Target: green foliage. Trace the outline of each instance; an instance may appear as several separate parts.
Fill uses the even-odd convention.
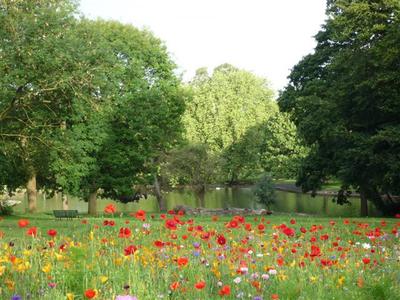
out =
[[[222,155],[235,169],[236,174],[242,179],[257,174],[265,172],[272,174],[274,178],[294,178],[296,174],[301,159],[306,153],[306,149],[302,144],[300,139],[298,138],[295,126],[289,119],[287,115],[282,113],[277,112],[264,122],[259,125],[249,128],[243,136],[238,141],[227,148]],[[230,167],[225,164],[224,167]]]
[[[232,182],[238,179],[238,169],[240,169],[240,151],[235,151],[235,146],[251,127],[256,126],[264,122],[278,110],[276,104],[272,101],[273,93],[265,80],[256,76],[249,72],[238,69],[230,65],[226,64],[216,68],[210,77],[203,68],[198,71],[190,86],[193,96],[188,102],[184,118],[184,123],[186,131],[186,138],[192,143],[200,143],[209,145],[210,150],[220,155],[230,147],[229,155],[225,155],[225,177]]]
[[[269,174],[264,174],[256,185],[254,189],[254,193],[257,198],[258,202],[265,205],[269,210],[270,206],[275,202],[276,195],[275,197],[275,191],[274,184],[272,178]]]
[[[180,139],[182,128],[180,119],[183,112],[185,95],[174,73],[175,65],[170,59],[165,46],[150,32],[112,21],[93,21],[75,18],[77,13],[75,4],[67,0],[56,0],[46,1],[37,0],[33,1],[4,1],[0,7],[0,85],[0,161],[6,161],[0,167],[0,185],[5,184],[11,190],[20,186],[32,176],[36,176],[40,187],[81,196],[102,188],[103,195],[117,199],[122,195],[133,194],[133,184],[148,181],[155,168],[152,162],[162,152],[170,148]]]
[[[311,149],[309,155],[302,165],[298,180],[304,191],[319,189],[323,183],[332,176],[338,178],[343,184],[341,194],[351,187],[364,195],[386,214],[400,208],[400,204],[391,199],[390,194],[399,194],[400,125],[398,117],[400,113],[400,87],[397,83],[400,79],[398,68],[400,61],[400,2],[396,0],[386,1],[329,1],[327,8],[328,19],[316,37],[318,43],[314,53],[307,56],[294,67],[290,77],[290,83],[279,97],[279,105],[282,110],[289,113],[306,143]],[[389,200],[383,200],[381,194],[387,194]]]
[[[204,190],[208,184],[215,182],[218,171],[219,162],[217,156],[210,151],[207,145],[201,144],[190,144],[173,150],[165,157],[161,172],[164,181],[168,181],[170,186],[174,187],[180,185],[187,185],[192,187],[195,191],[200,190]]]

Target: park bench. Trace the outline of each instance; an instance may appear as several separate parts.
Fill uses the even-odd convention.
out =
[[[65,218],[70,219],[77,218],[79,217],[78,210],[53,210],[53,215],[54,213],[55,218],[60,219]]]

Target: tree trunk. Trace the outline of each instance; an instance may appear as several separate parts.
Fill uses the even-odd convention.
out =
[[[199,207],[200,207],[204,208],[205,206],[205,193],[206,189],[204,186],[202,187],[197,190],[195,190],[195,195],[198,201],[198,203]]]
[[[367,217],[368,215],[368,202],[365,190],[362,188],[360,188],[360,194],[361,208],[360,212],[362,217]]]
[[[36,175],[33,173],[30,177],[28,181],[26,186],[27,190],[28,205],[29,213],[35,213],[37,210],[37,198]]]
[[[159,182],[158,177],[157,175],[154,175],[154,193],[158,202],[160,212],[166,211],[167,207],[166,208],[166,203],[165,199],[162,194]]]
[[[97,214],[97,190],[90,192],[88,199],[88,211],[89,215],[96,216]]]
[[[63,210],[67,210],[69,209],[68,198],[66,194],[62,193],[62,200]]]

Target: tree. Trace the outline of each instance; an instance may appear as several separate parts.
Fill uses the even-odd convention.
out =
[[[242,178],[246,178],[250,176],[255,176],[267,172],[275,178],[294,178],[298,169],[301,158],[305,156],[306,150],[298,136],[295,125],[291,122],[286,114],[277,112],[261,124],[249,128],[239,140],[231,145],[223,152],[222,156],[226,161],[229,157],[230,166],[235,166],[235,172]]]
[[[400,2],[396,0],[355,1],[345,0],[328,0],[327,11],[328,19],[316,36],[317,46],[314,53],[303,58],[293,69],[289,77],[290,83],[281,94],[279,98],[279,106],[284,111],[289,112],[300,133],[310,148],[309,156],[304,160],[297,182],[306,191],[319,189],[324,181],[332,175],[342,181],[343,185],[337,199],[339,203],[346,203],[346,190],[352,187],[360,192],[362,216],[368,214],[367,200],[371,200],[377,208],[388,214],[400,207],[400,203],[396,202],[392,194],[399,194],[400,178],[399,174],[400,126],[399,118],[400,110],[400,73],[398,68],[400,64]]]
[[[270,206],[275,203],[275,188],[273,182],[272,177],[265,173],[257,183],[254,189],[254,193],[259,203],[266,205],[267,209],[270,210]]]
[[[214,182],[218,172],[219,158],[208,149],[208,145],[202,144],[189,144],[173,150],[164,158],[164,162],[161,173],[163,178],[163,182],[172,187],[176,187],[178,185],[184,185],[188,186],[193,190],[200,207],[205,207],[205,195],[207,187],[210,183]]]
[[[248,129],[265,121],[270,116],[277,111],[277,106],[272,100],[273,94],[265,79],[260,78],[247,71],[241,70],[227,64],[224,64],[216,68],[211,76],[208,76],[205,69],[199,69],[190,86],[192,89],[193,97],[188,101],[186,111],[184,117],[184,123],[186,131],[186,138],[192,143],[208,144],[211,151],[220,154],[229,147],[239,141]],[[227,156],[226,165],[227,172],[226,176],[231,183],[237,181],[238,175],[233,161]]]
[[[174,73],[175,64],[171,61],[163,44],[148,31],[140,31],[132,26],[108,21],[91,21],[83,20],[80,25],[87,28],[81,34],[94,32],[91,48],[105,51],[106,59],[99,64],[104,71],[103,79],[96,83],[93,97],[97,97],[101,105],[90,117],[85,114],[75,116],[75,120],[69,120],[62,143],[69,145],[69,152],[55,153],[54,173],[58,180],[68,192],[84,193],[88,198],[90,214],[95,214],[98,190],[102,190],[102,196],[125,202],[136,200],[134,187],[139,184],[144,185],[153,180],[157,167],[154,163],[158,155],[176,143],[182,130],[180,119],[184,109],[184,94]]]
[[[75,35],[71,34],[76,28],[76,20],[74,16],[77,12],[75,3],[67,0],[51,0],[17,1],[5,0],[0,3],[0,142],[0,153],[13,163],[0,166],[2,172],[14,177],[5,180],[1,178],[0,184],[7,184],[11,189],[10,181],[14,182],[19,184],[22,179],[26,180],[29,208],[32,213],[36,210],[36,194],[37,186],[44,186],[49,176],[48,172],[50,163],[48,152],[55,147],[54,141],[55,135],[63,125],[63,121],[72,114],[76,105],[92,105],[86,91],[91,89],[96,60],[88,61],[84,59],[89,49],[83,41],[76,39]],[[22,165],[15,170],[11,169],[16,162]]]

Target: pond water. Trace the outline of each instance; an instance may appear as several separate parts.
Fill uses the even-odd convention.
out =
[[[276,202],[270,209],[275,212],[302,213],[322,216],[343,217],[356,217],[360,215],[360,198],[350,198],[351,205],[345,205],[341,206],[332,202],[332,196],[317,196],[314,198],[307,194],[303,194],[280,191],[276,192],[277,198]],[[221,188],[213,188],[208,190],[205,197],[205,208],[226,208],[230,207],[245,208],[265,208],[257,203],[251,187],[241,187],[227,188],[223,187]],[[114,203],[121,212],[131,212],[140,209],[150,212],[158,212],[159,210],[157,202],[155,198],[151,196],[146,199],[142,199],[137,203],[132,203],[124,204],[105,199],[98,199],[98,211],[102,212],[105,206],[110,203]],[[176,190],[166,194],[167,208],[171,209],[178,205],[183,205],[193,207],[199,206],[193,194],[190,190]],[[47,198],[42,194],[38,194],[38,212],[50,212],[53,210],[62,209],[62,201],[59,195],[52,198]],[[78,198],[69,197],[69,209],[76,209],[81,213],[87,213],[88,204]],[[17,212],[25,212],[27,208],[26,194],[19,194],[16,199],[23,202],[13,209]],[[380,215],[371,202],[369,208],[370,216],[378,216]]]

